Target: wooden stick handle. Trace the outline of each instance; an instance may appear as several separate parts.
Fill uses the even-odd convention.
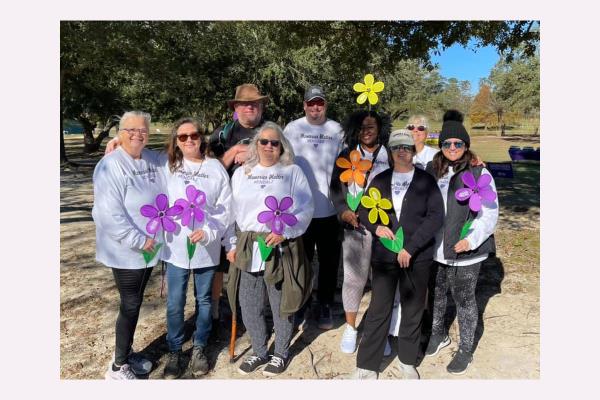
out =
[[[237,319],[235,315],[232,315],[232,325],[230,342],[229,351],[230,363],[234,363],[235,353],[235,346],[237,331]]]

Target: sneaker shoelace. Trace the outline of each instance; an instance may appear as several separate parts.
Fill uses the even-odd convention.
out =
[[[247,365],[253,366],[253,364],[261,360],[261,358],[257,356],[251,356],[245,360],[245,364],[249,364]]]
[[[278,368],[283,367],[284,363],[284,360],[281,358],[273,355],[269,363],[271,365]]]
[[[124,376],[125,379],[136,379],[136,378],[135,374],[131,371],[130,367],[128,364],[124,364],[124,365],[120,367],[120,374]]]

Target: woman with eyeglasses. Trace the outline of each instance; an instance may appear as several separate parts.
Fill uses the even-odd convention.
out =
[[[163,373],[166,379],[177,379],[185,372],[182,354],[184,339],[184,311],[187,293],[188,281],[192,277],[194,284],[195,306],[195,329],[192,340],[193,348],[188,371],[195,377],[208,373],[209,367],[205,352],[212,325],[211,310],[211,292],[213,277],[220,260],[221,240],[232,220],[231,206],[232,196],[227,172],[218,160],[206,156],[207,144],[203,139],[204,130],[195,118],[183,118],[175,122],[162,161],[163,170],[166,176],[169,199],[183,209],[177,230],[168,236],[163,259],[166,263],[167,293],[167,334],[166,339],[169,351]]]
[[[416,152],[413,158],[413,163],[416,167],[424,170],[426,166],[433,158],[439,150],[425,145],[428,134],[428,123],[427,118],[423,115],[414,115],[409,118],[406,128],[411,132],[414,140]]]
[[[243,166],[237,169],[232,177],[233,211],[237,225],[237,243],[229,271],[228,296],[232,308],[238,298],[243,322],[251,339],[253,354],[245,358],[237,370],[244,375],[251,373],[264,366],[263,375],[268,376],[280,375],[289,365],[289,347],[293,330],[293,316],[311,295],[312,270],[306,259],[301,236],[306,230],[312,218],[314,208],[311,189],[303,172],[294,162],[294,154],[289,142],[278,125],[267,121],[258,131],[248,147],[248,156]],[[269,337],[265,317],[265,303],[267,299],[272,311],[275,334],[274,354],[268,355],[267,341]]]
[[[343,239],[342,246],[344,275],[342,289],[342,299],[345,313],[346,325],[340,344],[341,352],[349,354],[354,353],[357,345],[357,336],[356,321],[360,304],[368,277],[371,263],[371,249],[372,235],[364,226],[358,218],[357,209],[352,210],[347,201],[348,193],[355,195],[360,192],[366,193],[366,189],[375,176],[391,167],[385,145],[389,136],[390,126],[389,119],[384,123],[382,117],[375,111],[361,111],[353,112],[344,124],[346,148],[338,155],[338,159],[351,160],[350,153],[359,154],[361,159],[371,162],[371,167],[365,171],[363,182],[341,182],[340,177],[346,170],[335,163],[330,185],[330,193],[339,218],[343,226]]]
[[[137,111],[124,112],[120,120],[118,135],[121,144],[119,148],[99,161],[95,168],[93,176],[94,198],[92,214],[96,227],[96,260],[111,268],[120,298],[120,305],[115,328],[115,354],[105,374],[106,379],[124,380],[137,379],[136,375],[144,375],[149,373],[152,367],[151,362],[132,350],[133,341],[145,288],[152,271],[158,260],[158,256],[146,263],[142,251],[153,251],[158,242],[146,231],[147,219],[139,211],[144,204],[154,204],[156,197],[165,190],[165,182],[155,153],[145,149],[147,143],[151,117],[148,113]]]
[[[403,129],[392,132],[389,139],[388,146],[393,167],[377,175],[369,185],[368,198],[363,198],[359,212],[360,219],[373,236],[371,257],[372,273],[372,298],[366,317],[364,331],[357,355],[357,368],[352,378],[361,379],[377,379],[390,324],[396,288],[400,289],[401,319],[397,343],[398,369],[405,379],[420,379],[416,367],[420,354],[420,342],[423,313],[427,290],[427,285],[434,248],[434,237],[443,224],[443,200],[434,178],[426,172],[414,167],[412,160],[415,153],[414,140],[409,131]]]
[[[495,192],[495,183],[489,171],[481,165],[473,166],[474,155],[470,150],[470,137],[462,123],[462,114],[451,109],[445,116],[439,139],[440,152],[427,167],[427,171],[433,174],[442,193],[445,210],[444,228],[436,234],[436,247],[434,258],[437,265],[433,306],[433,316],[432,333],[426,351],[426,356],[435,356],[443,348],[451,344],[444,321],[446,309],[446,294],[449,287],[456,306],[460,340],[457,351],[447,367],[448,373],[461,374],[465,373],[473,358],[473,344],[478,318],[478,310],[475,295],[476,284],[481,264],[490,254],[495,252],[494,233],[498,217],[498,201]],[[471,204],[471,199],[461,201],[457,200],[456,193],[467,193],[465,186],[473,190],[471,196],[478,196],[481,192],[483,197],[494,198],[494,201],[475,201]],[[470,228],[464,224],[471,220]],[[489,193],[483,196],[483,190]]]

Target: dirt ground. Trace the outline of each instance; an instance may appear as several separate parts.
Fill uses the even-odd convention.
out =
[[[496,233],[497,255],[483,265],[478,285],[477,298],[481,315],[477,333],[474,361],[465,375],[456,377],[447,373],[445,367],[456,349],[457,325],[453,322],[450,329],[452,344],[434,357],[425,358],[419,367],[422,379],[540,379],[539,228],[539,167],[536,188],[530,189],[529,198],[537,196],[537,200],[523,206],[512,199],[518,180],[506,183],[504,189],[512,192],[503,205],[504,193],[498,181],[501,209],[500,222]],[[118,295],[110,269],[94,261],[95,243],[95,229],[91,214],[93,195],[91,179],[92,168],[61,168],[60,249],[60,373],[61,379],[102,379],[113,354],[114,342],[114,327],[118,306]],[[356,354],[347,355],[340,352],[339,344],[344,327],[344,321],[340,290],[338,290],[334,313],[335,328],[328,331],[319,330],[314,320],[304,332],[296,332],[291,345],[292,362],[283,374],[274,378],[265,378],[259,372],[242,377],[236,372],[241,356],[247,355],[250,347],[248,335],[241,331],[236,348],[237,361],[231,365],[228,354],[230,318],[227,314],[209,343],[208,350],[211,371],[201,379],[342,379],[355,369]],[[161,379],[167,350],[166,343],[165,299],[160,297],[160,268],[156,268],[147,287],[133,346],[155,363],[148,379]],[[190,289],[186,310],[187,341],[184,349],[189,358],[191,344],[193,301]],[[398,379],[393,353],[382,362],[380,379]],[[367,289],[361,305],[359,320],[368,307],[370,293]],[[224,296],[221,305],[227,310]]]

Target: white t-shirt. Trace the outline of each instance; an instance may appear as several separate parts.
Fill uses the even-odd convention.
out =
[[[329,195],[329,188],[335,161],[342,148],[343,140],[343,130],[340,124],[330,119],[320,125],[312,125],[304,117],[289,123],[284,130],[284,135],[290,142],[296,157],[295,162],[303,171],[308,181],[313,194],[315,209],[313,218],[322,218],[337,214]]]
[[[205,194],[206,201],[203,208],[204,214],[204,220],[200,223],[193,218],[191,227],[182,225],[181,215],[177,217],[178,229],[174,232],[166,235],[166,242],[167,246],[163,254],[163,260],[181,268],[199,268],[219,265],[221,240],[232,221],[232,214],[231,210],[232,196],[227,172],[219,161],[215,159],[207,158],[201,162],[193,162],[184,159],[181,167],[172,174],[169,168],[166,154],[162,153],[161,163],[166,177],[170,202],[174,205],[176,200],[181,198],[187,201],[186,189],[190,184]],[[189,260],[187,250],[187,238],[196,229],[203,229],[205,236],[203,241],[197,242],[193,257]]]
[[[398,172],[393,172],[391,181],[392,201],[397,220],[399,220],[401,212],[403,200],[407,191],[407,190],[411,183],[414,175],[414,168],[409,172],[404,173]]]
[[[250,231],[270,233],[271,229],[266,224],[258,222],[258,213],[269,210],[265,203],[266,196],[274,196],[279,204],[284,197],[292,197],[293,203],[290,208],[281,211],[294,215],[297,219],[297,223],[292,226],[284,225],[283,236],[287,238],[295,238],[302,235],[306,230],[313,216],[314,208],[311,189],[305,176],[299,166],[293,164],[286,166],[279,164],[269,167],[257,165],[252,168],[249,174],[245,174],[246,167],[238,168],[232,176],[231,182],[233,197],[233,214],[240,231]],[[247,267],[247,271],[254,272],[265,268],[261,260],[256,242],[254,248],[252,265]]]
[[[150,219],[140,214],[140,208],[144,205],[149,204],[156,207],[155,201],[158,194],[166,192],[165,179],[160,167],[156,152],[144,149],[141,155],[141,159],[133,159],[121,146],[99,161],[95,168],[93,176],[94,192],[94,202],[92,210],[92,214],[96,227],[96,260],[109,267],[125,269],[138,269],[145,268],[146,264],[142,254],[142,249],[147,237],[154,236],[146,232],[146,226]],[[162,247],[148,266],[155,266],[161,255]],[[163,230],[158,230],[155,240],[164,243],[162,236]]]
[[[482,207],[475,218],[470,228],[470,232],[465,238],[470,244],[470,248],[474,249],[480,246],[490,235],[494,233],[498,218],[499,210],[498,198],[496,197],[495,201],[491,204],[482,202]],[[471,265],[486,259],[489,255],[484,255],[466,259],[454,260],[446,260],[444,257],[443,228],[436,235],[436,249],[434,253],[434,260],[446,265],[461,266]],[[449,167],[448,173],[438,180],[438,184],[443,198],[445,213],[447,212],[448,193],[449,183],[451,178],[454,174],[453,168]],[[494,180],[492,178],[490,184],[494,192],[497,192]],[[487,169],[483,167],[481,175],[487,174],[491,175]],[[450,201],[456,201],[454,198]]]
[[[439,150],[428,146],[424,146],[424,148],[418,153],[413,156],[413,164],[418,168],[424,170],[428,162],[432,161],[434,156],[438,153]]]

